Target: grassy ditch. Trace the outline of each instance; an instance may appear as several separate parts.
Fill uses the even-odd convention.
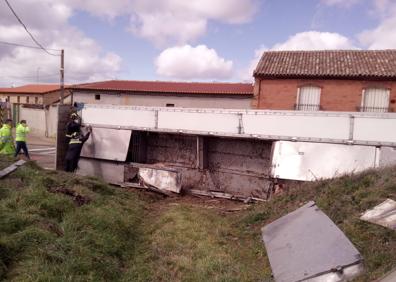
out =
[[[142,204],[135,194],[118,191],[93,178],[80,178],[62,173],[44,171],[31,163],[20,168],[14,174],[0,181],[0,273],[1,279],[24,281],[107,281],[120,279],[134,256],[134,251],[136,247],[136,240],[140,235],[139,229],[141,218]],[[64,189],[74,190],[74,196],[63,193]]]
[[[356,281],[373,281],[396,266],[396,232],[358,219],[360,213],[388,198],[396,199],[396,168],[375,170],[352,176],[347,176],[334,180],[298,185],[269,202],[250,206],[240,203],[205,198],[179,197],[165,199],[161,196],[111,187],[94,178],[83,178],[60,172],[43,171],[33,163],[29,163],[0,181],[0,280],[25,281],[271,281],[271,270],[261,238],[260,227],[294,210],[310,200],[315,200],[318,206],[341,228],[365,258],[366,273]],[[5,166],[11,160],[0,159],[0,165]]]
[[[317,204],[337,225],[347,236],[361,253],[365,261],[366,273],[355,281],[373,281],[396,267],[396,232],[390,229],[359,220],[360,214],[389,198],[396,199],[396,167],[383,169],[367,171],[357,175],[345,176],[338,179],[302,184],[292,188],[287,194],[278,197],[266,204],[255,206],[242,217],[240,222],[246,226],[250,226],[258,232],[262,226],[296,209],[310,200],[314,200]],[[264,267],[268,267],[267,261]]]

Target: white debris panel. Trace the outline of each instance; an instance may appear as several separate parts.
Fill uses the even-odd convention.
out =
[[[19,160],[6,168],[0,171],[0,179],[4,177],[18,169],[18,168],[26,163],[27,162],[23,160]]]
[[[366,211],[360,218],[362,220],[383,226],[391,229],[396,230],[396,201],[395,201],[391,199],[388,199],[376,206],[372,209]]]
[[[317,207],[315,203],[311,201],[302,207],[271,223],[262,228],[262,234],[274,277],[277,282],[313,281],[324,282],[348,281],[360,275],[363,271],[362,258],[359,252],[339,228]]]
[[[179,172],[172,170],[164,168],[140,167],[138,173],[139,177],[143,182],[144,185],[152,186],[158,189],[172,192],[176,193],[180,193],[181,189],[181,177]]]

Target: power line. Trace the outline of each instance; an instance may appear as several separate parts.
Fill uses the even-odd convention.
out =
[[[60,55],[54,54],[50,52],[39,43],[30,32],[27,28],[26,26],[19,17],[14,10],[8,1],[9,0],[5,0],[5,1],[7,5],[10,9],[16,18],[19,22],[24,28],[31,38],[36,44],[38,46],[44,51],[50,55],[54,56],[58,56]]]
[[[12,46],[28,48],[35,49],[39,49],[41,50],[42,48],[34,46],[21,44],[17,43],[2,41],[0,41],[0,44],[8,45]],[[58,49],[53,49],[47,48],[47,50],[58,51],[62,51]],[[60,55],[56,55],[54,56],[58,56]]]

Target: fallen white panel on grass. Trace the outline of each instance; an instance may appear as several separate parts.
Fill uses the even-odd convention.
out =
[[[366,221],[386,227],[391,229],[396,230],[396,201],[395,201],[391,199],[388,199],[376,206],[372,209],[371,210],[367,210],[360,218],[362,220]]]
[[[178,193],[180,193],[181,187],[181,181],[180,172],[174,170],[162,168],[139,167],[139,171],[138,173],[139,177],[143,180],[146,185],[150,185],[158,189]]]
[[[363,272],[362,257],[358,251],[339,228],[311,201],[300,208],[265,226],[262,230],[262,234],[274,277],[276,281],[288,282],[303,281],[328,282],[349,281]]]
[[[18,161],[4,169],[0,171],[0,179],[6,176],[14,171],[20,166],[24,165],[27,162],[23,160],[20,160]]]

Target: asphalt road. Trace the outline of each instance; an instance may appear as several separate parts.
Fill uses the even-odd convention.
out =
[[[41,135],[35,134],[34,133],[28,135],[27,141],[29,153],[31,157],[31,159],[37,162],[37,164],[46,169],[55,169],[55,138],[47,138]]]

